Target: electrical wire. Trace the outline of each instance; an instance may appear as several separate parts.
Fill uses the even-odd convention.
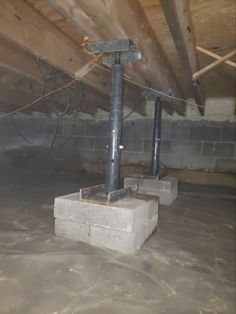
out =
[[[9,116],[10,119],[14,127],[14,128],[19,136],[26,142],[32,146],[38,146],[36,145],[23,134],[18,127],[13,116]]]
[[[78,79],[73,79],[73,80],[66,84],[62,86],[57,88],[57,89],[51,91],[42,96],[41,96],[33,101],[25,105],[24,106],[17,109],[8,113],[0,115],[0,118],[3,118],[8,117],[12,115],[30,107],[34,104],[38,102],[43,98],[48,96],[52,94],[73,84]]]
[[[34,104],[48,96],[57,92],[64,89],[80,79],[78,76],[77,78],[72,80],[66,84],[53,90],[52,90],[41,96],[32,102],[27,104],[26,105],[8,113],[0,115],[0,118],[3,118],[8,117],[25,109],[30,107]],[[195,105],[192,103],[187,101],[187,100],[171,95],[167,94],[166,92],[149,87],[142,84],[134,81],[126,77],[123,79],[135,85],[147,90],[153,91],[168,98],[180,101],[185,103],[188,105]],[[95,66],[100,68],[106,71],[111,72],[111,70],[102,66],[99,64],[92,64],[92,66]],[[202,105],[195,104],[199,107],[205,108],[205,106],[200,106]],[[228,115],[228,116],[232,117],[232,115]],[[227,116],[226,115],[222,115],[225,116]]]
[[[184,99],[168,94],[166,92],[152,88],[148,86],[146,86],[140,83],[134,81],[125,76],[124,75],[124,80],[131,83],[132,84],[138,86],[147,90],[153,91],[163,96],[167,97],[171,99],[177,100],[185,103],[189,105],[193,105],[193,104]],[[111,71],[110,69],[99,64],[95,64],[95,66],[108,72],[112,72]],[[196,104],[199,107],[205,108],[205,106],[203,106]]]
[[[127,115],[123,117],[123,120],[125,120],[130,116],[137,110],[134,109],[130,111]]]
[[[152,88],[150,86],[146,86],[140,83],[134,81],[130,79],[126,76],[124,76],[124,80],[131,83],[132,84],[140,87],[147,90],[153,91],[168,98],[180,101],[186,103],[187,105],[200,107],[204,109],[205,109],[205,106],[202,106],[198,104],[190,102],[184,99],[171,95],[170,95],[163,91]],[[213,112],[213,114],[206,116],[208,117],[212,116],[213,117],[223,117],[227,118],[228,117],[232,117],[232,115],[216,114],[215,115],[215,111],[207,109],[211,112]],[[108,72],[111,72],[111,69],[108,68],[99,64],[95,64],[95,66]],[[188,117],[198,117],[198,115],[188,115]],[[131,113],[130,114],[131,116]]]

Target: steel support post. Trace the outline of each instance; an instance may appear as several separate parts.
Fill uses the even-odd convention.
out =
[[[162,105],[160,99],[161,98],[156,98],[155,105],[154,122],[153,131],[152,150],[152,151],[151,172],[153,177],[154,176],[157,177],[159,173],[160,155],[161,132],[161,123]]]
[[[124,70],[122,65],[118,63],[120,61],[116,60],[116,64],[112,65],[112,92],[111,107],[109,123],[109,129],[108,152],[107,156],[106,179],[106,193],[109,193],[118,189],[119,181],[119,174],[121,158],[121,137],[123,117],[122,99],[123,97],[123,76]]]

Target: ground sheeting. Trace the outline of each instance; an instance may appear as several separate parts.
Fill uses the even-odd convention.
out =
[[[92,185],[102,182],[103,178],[89,174],[54,171],[49,172],[34,168],[24,168],[19,165],[16,169],[11,166],[1,168],[0,197],[0,313],[25,314],[67,314],[72,313],[95,314],[157,314],[161,313],[172,314],[209,314],[231,314],[235,313],[235,199],[233,190],[217,187],[180,184],[179,196],[172,206],[160,206],[160,214],[158,230],[144,245],[140,251],[133,256],[127,256],[108,250],[92,247],[83,243],[56,238],[53,233],[53,201],[55,196],[71,193],[83,186]]]

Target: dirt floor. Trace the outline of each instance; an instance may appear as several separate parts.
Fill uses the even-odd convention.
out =
[[[234,190],[227,188],[180,184],[179,197],[171,207],[160,206],[160,217],[157,231],[134,256],[127,256],[108,250],[92,247],[86,244],[57,238],[53,233],[53,197],[77,191],[82,186],[93,185],[103,181],[102,177],[79,173],[49,172],[31,168],[22,168],[19,164],[17,168],[1,166],[0,199],[0,313],[23,314],[59,314],[69,313],[98,314],[157,314],[161,313],[172,314],[222,314],[235,313],[235,202]]]

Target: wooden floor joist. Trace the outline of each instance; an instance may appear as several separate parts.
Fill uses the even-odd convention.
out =
[[[192,74],[199,69],[199,65],[195,48],[195,40],[193,28],[191,20],[191,14],[188,0],[161,0],[161,5],[171,33],[173,40],[181,62],[186,74],[189,88],[195,100],[199,110],[200,114],[204,115],[204,105],[205,103],[202,85],[202,82],[199,80],[195,85],[192,79]]]
[[[19,46],[19,47],[35,56],[36,56],[57,68],[65,72],[70,76],[75,77],[76,71],[92,59],[79,45],[74,42],[54,25],[24,1],[2,0],[0,3],[0,35]],[[100,69],[95,69],[83,78],[84,82],[99,91],[100,93],[110,97],[111,87],[111,77],[110,73],[101,71]],[[135,108],[139,113],[144,114],[144,108],[142,105],[143,100],[141,99],[139,90],[126,84],[125,91],[125,96],[130,100],[129,105],[132,109]]]
[[[144,83],[148,80],[154,88],[160,89],[181,98],[184,97],[183,93],[172,69],[163,51],[147,18],[144,13],[139,1],[135,0],[124,0],[120,1],[112,0],[108,2],[93,0],[88,1],[84,0],[76,2],[57,0],[47,0],[48,3],[69,22],[75,26],[78,30],[82,30],[88,36],[90,40],[110,40],[126,38],[132,39],[142,53],[142,60],[126,68],[126,73],[134,80],[140,83]],[[175,103],[171,102],[172,107],[180,114],[184,114],[186,105],[183,103]],[[83,12],[83,19],[78,18]],[[88,23],[89,29],[86,28]]]

